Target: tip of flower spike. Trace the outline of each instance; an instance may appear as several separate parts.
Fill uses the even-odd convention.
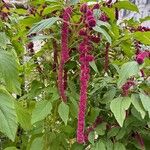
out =
[[[34,45],[33,42],[30,42],[27,46],[28,49],[33,49]]]
[[[81,5],[80,10],[82,13],[86,13],[88,9],[88,5],[85,3]]]
[[[107,22],[109,19],[107,15],[103,13],[100,15],[100,20],[104,22]]]
[[[88,11],[87,9],[86,16],[88,17],[89,16],[93,16],[93,12],[89,9]]]
[[[87,34],[86,29],[82,28],[84,29],[80,29],[79,34],[81,36],[86,36]]]
[[[139,53],[136,57],[136,61],[139,63],[137,64],[142,64],[143,63],[145,58],[149,56],[149,53],[147,52],[143,52]]]
[[[96,21],[93,17],[93,19],[88,20],[88,25],[89,27],[93,27],[96,26]]]
[[[92,42],[97,43],[101,42],[100,41],[100,37],[95,36],[91,35],[93,36],[89,36],[89,38]]]
[[[99,9],[100,7],[100,3],[99,5],[98,3],[94,5],[92,9],[94,10],[95,9]]]

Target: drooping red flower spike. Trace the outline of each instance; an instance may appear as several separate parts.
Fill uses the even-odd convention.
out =
[[[92,9],[92,10],[97,9],[101,8],[100,7],[100,3],[99,5],[98,3],[94,5]]]
[[[77,142],[80,143],[84,143],[85,141],[85,117],[87,102],[87,95],[88,83],[90,76],[90,69],[89,62],[93,61],[94,59],[94,58],[90,53],[90,52],[92,49],[92,43],[93,37],[92,40],[88,37],[90,37],[89,32],[93,26],[94,27],[96,25],[96,21],[93,14],[92,10],[90,10],[90,8],[85,7],[87,8],[86,11],[80,11],[84,13],[85,13],[84,15],[85,25],[84,31],[82,28],[79,32],[79,35],[81,35],[83,39],[83,40],[79,45],[79,46],[78,50],[80,55],[79,57],[79,61],[81,65],[80,68],[80,96],[79,103],[78,118],[77,135]],[[99,38],[97,37],[95,37],[94,41],[97,42],[99,41]],[[87,5],[85,4],[81,6],[81,10]]]
[[[63,19],[64,21],[62,25],[61,38],[61,58],[59,67],[58,78],[58,87],[60,95],[63,101],[66,102],[67,98],[65,92],[64,81],[65,83],[64,78],[64,66],[67,61],[68,61],[69,57],[69,51],[68,42],[69,30],[69,26],[68,22],[69,22],[72,11],[72,8],[70,7],[68,7],[64,10],[63,15]]]
[[[81,5],[80,10],[82,13],[86,13],[88,9],[88,5],[85,3]]]

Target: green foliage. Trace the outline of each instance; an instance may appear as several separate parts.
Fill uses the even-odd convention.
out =
[[[46,118],[48,114],[52,113],[51,112],[52,106],[50,101],[42,100],[44,101],[37,102],[34,109],[32,113],[31,122],[33,124]]]
[[[14,105],[15,101],[14,98],[3,88],[1,86],[0,91],[0,122],[1,120],[0,127],[0,131],[3,133],[13,141],[15,140],[16,133],[17,129],[17,119],[15,109],[15,103]]]
[[[132,100],[128,97],[122,98],[124,97],[119,97],[115,99],[111,102],[110,107],[112,112],[113,112],[116,119],[121,127],[123,126],[123,123],[125,119],[126,114],[126,110],[130,107],[131,101]]]
[[[58,108],[58,111],[59,115],[64,122],[66,126],[67,124],[67,123],[69,116],[69,109],[68,105],[67,105],[63,102],[61,102]]]

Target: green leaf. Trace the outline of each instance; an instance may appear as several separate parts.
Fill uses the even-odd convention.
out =
[[[101,103],[107,104],[108,103],[113,99],[114,99],[114,98],[116,94],[116,88],[115,87],[111,87],[111,88],[112,89],[108,90],[107,91],[103,96],[102,101],[101,99]]]
[[[43,138],[44,137],[38,137],[34,139],[31,145],[30,150],[43,150],[44,145]]]
[[[111,43],[112,41],[110,35],[102,28],[96,25],[97,26],[93,27],[94,30],[103,34],[108,42]]]
[[[15,107],[17,115],[18,122],[19,122],[21,126],[24,130],[28,130],[31,129],[31,114],[24,108],[18,103],[15,103]]]
[[[104,22],[104,21],[97,20],[97,22],[96,22],[98,26],[104,26],[109,29],[111,26],[108,22]]]
[[[71,0],[69,1],[70,5],[74,5],[78,3],[80,1],[78,0]]]
[[[148,111],[149,117],[150,119],[150,97],[147,95],[141,93],[140,96],[141,101],[145,110]]]
[[[94,132],[90,132],[88,136],[88,139],[91,144],[94,145],[95,135],[95,133]]]
[[[115,8],[111,7],[113,8],[103,7],[102,9],[110,19],[110,20],[114,21],[115,19]]]
[[[102,123],[96,127],[95,131],[96,131],[98,135],[104,135],[105,133],[106,127],[106,123]]]
[[[126,114],[126,110],[130,107],[131,101],[132,100],[128,97],[119,97],[115,99],[111,102],[110,106],[111,110],[113,113],[117,121],[122,128],[123,124],[123,123],[125,119]]]
[[[18,125],[17,124],[17,119],[15,109],[14,102],[15,102],[13,97],[5,90],[1,88],[0,89],[0,123],[1,121],[0,126],[0,131],[3,133],[13,141],[15,140],[16,133]]]
[[[119,78],[118,85],[119,87],[123,85],[126,81],[126,80],[132,76],[134,76],[138,74],[139,70],[139,66],[137,62],[135,61],[131,61],[133,62],[128,62],[122,65],[121,69],[119,73]]]
[[[64,121],[65,125],[67,125],[67,123],[69,116],[69,109],[68,105],[67,105],[63,102],[61,102],[58,108],[58,112],[61,119]]]
[[[18,73],[18,65],[14,58],[8,53],[4,51],[0,50],[0,66],[1,74],[4,79],[7,89],[11,92],[13,92],[19,94],[20,92],[19,74]]]
[[[93,62],[90,62],[90,65],[96,73],[100,73],[99,72],[95,63],[95,61],[91,61]]]
[[[42,14],[45,15],[47,15],[54,11],[59,10],[61,9],[61,5],[51,5],[47,7],[46,7],[43,12]]]
[[[145,21],[149,21],[150,20],[150,16],[147,16],[143,18],[140,18],[140,22],[143,23]]]
[[[134,38],[142,43],[146,45],[148,44],[149,46],[150,42],[150,31],[148,32],[136,32],[131,35],[133,35],[133,39]]]
[[[132,103],[137,111],[140,113],[142,118],[144,119],[144,118],[146,114],[146,113],[140,100],[140,97],[138,95],[134,94],[132,96],[131,95]]]
[[[19,150],[15,147],[8,147],[3,150]]]
[[[132,11],[139,12],[138,8],[134,3],[127,1],[120,1],[116,3],[115,4],[114,6],[120,9],[124,9]]]
[[[44,101],[37,102],[37,103],[35,107],[35,108],[32,113],[31,122],[33,124],[46,118],[48,114],[49,115],[51,113],[52,107],[51,102],[46,100],[42,100]]]
[[[114,144],[114,150],[126,150],[125,146],[121,143],[118,142]]]
[[[59,17],[54,17],[46,19],[45,19],[37,23],[30,29],[29,34],[36,33],[42,31],[43,29],[50,28],[55,22],[59,20]]]
[[[112,128],[108,131],[107,136],[109,138],[113,137],[117,135],[119,131],[119,127],[114,127]]]
[[[10,41],[6,34],[4,32],[0,32],[0,48],[6,49],[7,44],[10,44]]]
[[[104,142],[100,140],[101,141],[97,142],[94,150],[106,150],[106,148]]]

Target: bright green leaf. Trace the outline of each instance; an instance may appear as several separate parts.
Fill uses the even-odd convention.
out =
[[[6,34],[4,32],[0,32],[0,48],[4,48],[5,49],[8,43],[9,45],[10,43],[10,41]]]
[[[1,121],[0,126],[0,131],[10,138],[13,142],[15,139],[16,133],[18,125],[17,124],[17,119],[15,109],[14,102],[15,102],[13,97],[5,90],[1,88],[0,89],[0,123]]]
[[[51,102],[46,100],[42,100],[44,101],[37,102],[37,103],[35,107],[35,108],[32,113],[31,122],[33,124],[46,118],[48,114],[49,115],[51,113],[52,107]]]
[[[144,118],[146,114],[146,113],[140,100],[139,96],[134,94],[133,96],[132,94],[131,100],[132,98],[132,103],[137,111],[140,113],[142,118],[144,119]]]
[[[126,150],[125,146],[121,143],[118,142],[114,144],[114,150]]]
[[[31,114],[24,108],[18,103],[16,103],[15,106],[16,111],[17,115],[18,122],[19,122],[21,126],[24,130],[28,130],[31,129]]]
[[[102,9],[110,19],[110,20],[114,21],[115,19],[115,8],[111,7],[113,8],[103,7]]]
[[[106,123],[102,123],[96,127],[95,130],[97,133],[98,134],[100,135],[104,135],[105,133],[106,127]]]
[[[149,44],[150,44],[150,31],[148,32],[137,32],[133,33],[133,38],[134,38],[142,43],[146,45]]]
[[[148,111],[149,116],[150,118],[150,97],[147,95],[141,93],[140,96],[141,101],[145,110]]]
[[[103,34],[108,42],[111,43],[112,41],[110,35],[102,28],[96,25],[97,26],[93,27],[94,30]]]
[[[138,74],[139,70],[139,66],[137,62],[135,61],[131,61],[133,62],[128,62],[122,65],[121,69],[119,73],[119,78],[118,85],[121,86],[125,83],[127,79]]]
[[[15,147],[8,147],[3,150],[19,150]]]
[[[30,150],[43,150],[44,144],[43,138],[42,137],[38,137],[34,139],[31,145]]]
[[[95,150],[106,150],[106,149],[105,145],[103,141],[100,140],[96,143]]]
[[[17,63],[13,57],[8,53],[4,51],[1,50],[0,53],[0,66],[1,74],[4,79],[7,89],[12,92],[19,94],[20,92],[20,86],[18,72],[18,67]]]
[[[115,6],[116,7],[120,9],[124,9],[132,11],[139,12],[138,8],[134,3],[127,1],[120,1],[116,3]]]
[[[54,17],[46,19],[45,19],[37,23],[30,29],[29,34],[36,33],[42,31],[43,29],[50,28],[55,22],[59,20],[59,17]]]
[[[42,14],[45,15],[49,14],[54,11],[61,9],[61,5],[51,5],[47,7],[46,7],[43,12]]]
[[[88,139],[91,144],[94,145],[95,135],[95,133],[94,132],[90,132],[88,136]]]
[[[107,136],[109,138],[113,137],[117,135],[119,131],[119,127],[112,127],[114,128],[110,128],[112,129],[108,131]]]
[[[96,73],[100,73],[99,72],[95,63],[95,61],[91,61],[93,62],[90,62],[90,65]]]
[[[111,102],[110,106],[111,110],[113,113],[117,121],[122,128],[123,124],[123,123],[125,119],[126,114],[126,110],[130,107],[131,101],[132,100],[128,97],[119,97],[115,99]]]
[[[69,109],[68,105],[67,105],[63,102],[61,102],[58,108],[58,111],[59,115],[64,122],[66,126],[67,124],[67,123],[69,116]]]

